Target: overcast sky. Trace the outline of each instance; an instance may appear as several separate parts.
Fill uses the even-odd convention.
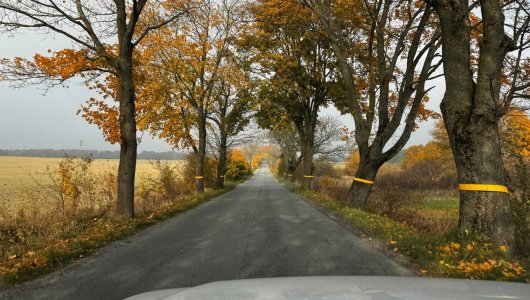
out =
[[[76,113],[82,103],[95,94],[76,82],[70,83],[68,88],[53,88],[45,94],[42,88],[34,86],[21,89],[14,89],[4,82],[0,82],[0,149],[78,149],[82,140],[84,149],[111,150],[119,150],[118,145],[112,145],[104,140],[98,128],[94,125],[90,125]],[[0,58],[12,58],[16,56],[30,58],[36,53],[46,54],[47,49],[56,50],[72,46],[69,41],[62,39],[54,39],[50,37],[30,32],[12,37],[0,34]],[[139,146],[139,151],[147,150],[154,151],[169,151],[172,147],[161,140],[144,135],[142,142]],[[430,138],[429,133],[433,126],[432,122],[420,124],[420,128],[412,134],[409,145],[426,143]],[[427,107],[439,111],[439,105],[444,91],[443,80],[436,80],[437,87],[430,93],[431,100]],[[351,116],[341,116],[333,107],[322,110],[322,115],[332,115],[338,117],[348,128],[353,128],[353,120]]]

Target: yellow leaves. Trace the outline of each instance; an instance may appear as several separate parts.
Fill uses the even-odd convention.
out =
[[[406,151],[402,163],[402,168],[407,169],[415,165],[420,163],[425,162],[436,160],[451,160],[451,153],[446,150],[441,148],[436,142],[430,142],[425,145],[417,145],[409,147]]]
[[[448,245],[452,248],[451,249],[455,250],[459,250],[460,248],[460,244],[453,242],[452,242]]]
[[[87,60],[87,52],[83,50],[64,49],[54,53],[51,57],[47,57],[37,54],[33,57],[37,67],[49,76],[54,77],[60,77],[63,79],[67,79],[88,68],[95,63]]]
[[[502,274],[505,278],[510,279],[514,277],[516,277],[514,276],[516,275],[511,272],[502,271]]]
[[[438,258],[439,274],[444,276],[459,277],[477,279],[483,279],[510,280],[524,275],[525,271],[518,261],[509,261],[506,256],[498,253],[491,243],[481,243],[474,241],[464,243],[465,247],[459,243],[455,242],[448,243],[439,247],[440,251],[434,254]],[[506,251],[506,245],[501,245],[497,248],[502,252]]]
[[[354,176],[358,168],[360,163],[360,159],[359,152],[357,149],[352,149],[348,156],[345,167],[344,172],[349,175]]]
[[[239,149],[232,149],[229,154],[229,158],[230,160],[235,161],[246,162],[246,160],[245,156],[241,150]]]
[[[484,261],[479,262],[474,258],[469,261],[462,260],[458,262],[457,268],[462,271],[470,274],[471,278],[483,278],[489,274],[498,272],[506,279],[510,279],[515,277],[524,273],[524,269],[520,264],[516,262],[512,263],[503,259],[498,260],[494,259],[488,259]]]
[[[417,164],[437,160],[446,163],[450,168],[452,165],[452,152],[447,134],[443,122],[438,121],[435,128],[431,133],[434,140],[424,145],[417,145],[407,148],[402,163],[402,168],[407,169],[412,167]]]
[[[278,0],[262,0],[252,7],[252,12],[255,18],[261,21],[257,25],[265,30],[274,29],[274,27],[282,26],[293,27],[304,25],[311,21],[312,17],[311,9],[302,5],[302,3],[294,1]]]
[[[449,254],[456,254],[461,247],[462,246],[458,243],[452,242],[448,244],[441,247],[441,249],[444,253]]]
[[[8,260],[12,260],[18,257],[17,256],[16,254],[12,254],[14,255],[9,255],[8,258]]]
[[[517,109],[511,109],[501,122],[501,139],[504,153],[510,156],[519,156],[530,157],[530,118],[525,111]]]

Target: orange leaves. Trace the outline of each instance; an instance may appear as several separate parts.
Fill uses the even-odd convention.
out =
[[[452,160],[452,151],[449,144],[449,140],[443,122],[438,121],[434,129],[431,133],[433,140],[424,145],[420,145],[410,146],[406,151],[402,163],[402,168],[407,169],[417,164],[432,161],[438,161],[445,162],[449,164]]]
[[[252,12],[263,28],[270,28],[274,26],[291,26],[295,27],[298,25],[306,23],[311,19],[311,10],[303,5],[299,2],[286,0],[262,0],[252,7]]]
[[[449,161],[451,158],[451,153],[440,147],[435,142],[430,142],[425,145],[420,145],[410,146],[406,151],[402,163],[402,167],[406,169],[411,167],[414,165],[425,162],[436,160],[445,160]]]
[[[231,4],[226,6],[203,0],[197,0],[189,5],[196,7],[180,20],[167,26],[145,38],[135,52],[138,71],[135,78],[138,114],[137,120],[140,130],[149,130],[152,134],[164,139],[174,147],[187,147],[194,146],[196,142],[192,134],[194,129],[206,122],[204,112],[211,112],[219,93],[220,80],[243,82],[239,71],[225,65],[233,54],[231,47],[235,40],[240,25],[236,22],[240,7]],[[180,1],[177,6],[184,5],[186,1]]]
[[[63,79],[69,78],[90,67],[93,64],[86,59],[87,53],[83,50],[63,49],[63,50],[56,52],[51,56],[47,57],[37,54],[34,57],[36,66],[51,77],[60,77]]]
[[[239,149],[234,149],[230,151],[229,155],[229,159],[235,161],[247,162],[245,156],[241,150]]]
[[[13,60],[14,65],[19,68],[21,68],[25,62],[25,60],[23,58],[19,57],[15,57]]]
[[[119,123],[118,119],[119,115],[119,109],[115,106],[111,106],[107,103],[103,101],[97,100],[92,98],[87,101],[87,103],[80,108],[77,113],[82,115],[83,118],[88,121],[88,123],[97,125],[101,129],[106,140],[113,144],[116,143],[120,143],[121,139],[119,131]]]
[[[78,75],[85,78],[86,72],[93,72],[99,74],[110,68],[104,59],[90,56],[94,54],[86,50],[77,50],[67,48],[53,53],[49,56],[44,56],[38,53],[34,55],[34,62],[35,68],[46,74],[48,76],[54,78],[68,79]],[[107,45],[109,53],[115,52],[116,45]]]
[[[234,149],[229,152],[228,159],[226,167],[226,172],[225,176],[230,179],[235,179],[237,180],[241,178],[246,174],[250,173],[250,166],[248,162],[245,157],[244,153],[239,149]]]
[[[252,169],[256,169],[259,165],[260,161],[264,160],[267,157],[276,151],[277,151],[276,147],[272,145],[266,145],[257,148],[255,153],[253,157],[252,158]]]

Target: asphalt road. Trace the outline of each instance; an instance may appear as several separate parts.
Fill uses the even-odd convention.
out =
[[[194,286],[213,281],[248,278],[289,276],[332,275],[411,275],[410,271],[395,262],[310,205],[307,201],[290,192],[277,182],[267,169],[263,168],[257,171],[255,176],[232,191],[187,212],[163,222],[125,240],[116,242],[102,249],[96,254],[80,261],[62,270],[31,282],[19,285],[0,293],[0,299],[120,299],[150,290]]]

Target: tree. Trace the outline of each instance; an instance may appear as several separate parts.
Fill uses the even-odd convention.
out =
[[[229,74],[222,74],[222,72],[230,72],[231,68],[227,67],[227,60],[232,54],[238,31],[244,16],[241,5],[237,1],[225,0],[221,1],[205,0],[193,1],[197,7],[186,15],[178,25],[166,27],[164,31],[152,36],[142,44],[143,59],[147,62],[143,73],[150,75],[143,87],[142,102],[146,104],[146,116],[143,120],[144,126],[153,134],[165,139],[176,148],[192,148],[196,159],[195,171],[196,191],[201,194],[204,190],[204,164],[207,142],[208,117],[213,113],[215,105],[224,92],[221,84],[222,78],[228,78]]]
[[[219,91],[216,98],[213,102],[212,113],[207,117],[217,126],[217,130],[212,129],[212,138],[210,142],[217,153],[217,171],[215,187],[221,189],[224,185],[224,178],[226,171],[227,155],[229,147],[238,141],[238,135],[250,121],[251,82],[249,76],[249,68],[241,65],[236,65],[232,58],[220,72],[220,79],[216,87]]]
[[[441,169],[440,172],[444,169],[454,169],[454,165],[452,162],[452,155],[450,146],[443,122],[438,121],[431,133],[433,140],[424,145],[417,145],[409,147],[406,150],[401,165],[402,168],[407,169],[420,163],[437,163]]]
[[[351,146],[347,142],[345,137],[347,130],[341,123],[332,117],[326,116],[318,119],[316,123],[316,127],[314,135],[314,155],[323,158],[335,158],[343,156]],[[284,126],[269,131],[270,137],[277,143],[280,148],[282,162],[284,163],[283,170],[285,170],[290,179],[294,179],[294,173],[301,163],[303,159],[303,154],[300,139],[300,135],[292,123],[290,127]]]
[[[330,116],[318,117],[314,137],[314,154],[327,159],[343,159],[345,155],[352,146],[349,141],[348,130],[343,124],[334,117]]]
[[[286,0],[260,0],[252,8],[252,13],[256,21],[247,38],[247,43],[257,54],[255,58],[259,66],[259,75],[264,79],[260,81],[260,103],[258,109],[258,114],[261,120],[260,124],[269,129],[280,124],[293,123],[298,133],[301,149],[301,157],[305,178],[302,187],[306,189],[310,187],[313,165],[313,157],[315,153],[315,131],[317,124],[319,109],[327,105],[330,100],[332,90],[336,85],[331,48],[327,39],[320,34],[312,11],[298,2]]]
[[[502,191],[507,184],[507,176],[503,165],[498,127],[499,120],[509,109],[513,98],[524,97],[529,85],[522,58],[525,50],[528,46],[528,2],[504,2],[497,0],[482,0],[475,2],[464,0],[447,1],[443,0],[433,0],[429,2],[434,8],[440,20],[442,36],[443,69],[447,88],[442,101],[441,108],[448,134],[458,174],[458,179],[461,184],[489,184],[499,188],[501,192],[486,191],[476,188],[460,190],[460,200],[459,229],[488,239],[498,243],[513,245],[514,231],[508,193]],[[472,13],[475,8],[480,10],[481,20]],[[510,18],[505,18],[505,12],[509,13]],[[514,50],[513,56],[508,54]]]
[[[437,115],[425,108],[429,90],[428,81],[436,77],[436,72],[442,61],[436,57],[440,44],[440,34],[434,21],[432,8],[423,2],[380,0],[368,0],[363,2],[355,0],[344,1],[322,0],[304,0],[303,2],[315,12],[326,35],[329,39],[341,74],[345,91],[335,104],[343,112],[352,114],[355,124],[355,138],[360,157],[359,166],[347,197],[350,203],[359,208],[365,207],[374,180],[380,167],[401,151],[408,141],[418,122]]]
[[[451,157],[449,152],[449,156],[445,155],[448,153],[441,152],[436,143],[431,141],[424,145],[415,145],[407,148],[404,155],[401,165],[402,168],[406,169],[410,168],[415,165],[422,163],[426,163],[441,160],[445,160]]]
[[[294,173],[296,169],[301,162],[302,155],[298,156],[297,152],[300,148],[300,143],[298,134],[296,133],[296,129],[292,125],[289,127],[284,126],[277,128],[273,129],[269,131],[270,137],[279,145],[281,154],[280,157],[282,164],[280,171],[284,171],[282,172],[286,176],[291,178],[288,179],[294,180]]]
[[[256,138],[246,141],[246,143],[242,145],[241,150],[241,151],[245,157],[250,167],[251,171],[252,172],[253,172],[253,168],[256,164],[256,159],[259,157],[257,157],[261,144],[259,137],[256,137]]]
[[[16,58],[10,63],[4,59],[4,74],[9,79],[31,81],[38,83],[61,83],[73,77],[85,75],[95,77],[108,73],[115,83],[116,96],[119,103],[118,112],[115,116],[119,131],[117,139],[120,144],[120,159],[118,171],[118,185],[117,216],[134,217],[134,182],[136,165],[137,145],[135,110],[135,93],[133,52],[135,48],[149,33],[174,21],[188,9],[179,1],[165,1],[149,6],[146,0],[120,1],[65,1],[7,0],[0,2],[0,28],[9,32],[25,29],[33,29],[46,33],[60,35],[72,41],[77,49],[64,49],[53,54],[51,58],[36,55],[34,62]],[[140,19],[148,8],[153,12],[148,19]],[[114,45],[105,44],[107,40],[116,41]]]

